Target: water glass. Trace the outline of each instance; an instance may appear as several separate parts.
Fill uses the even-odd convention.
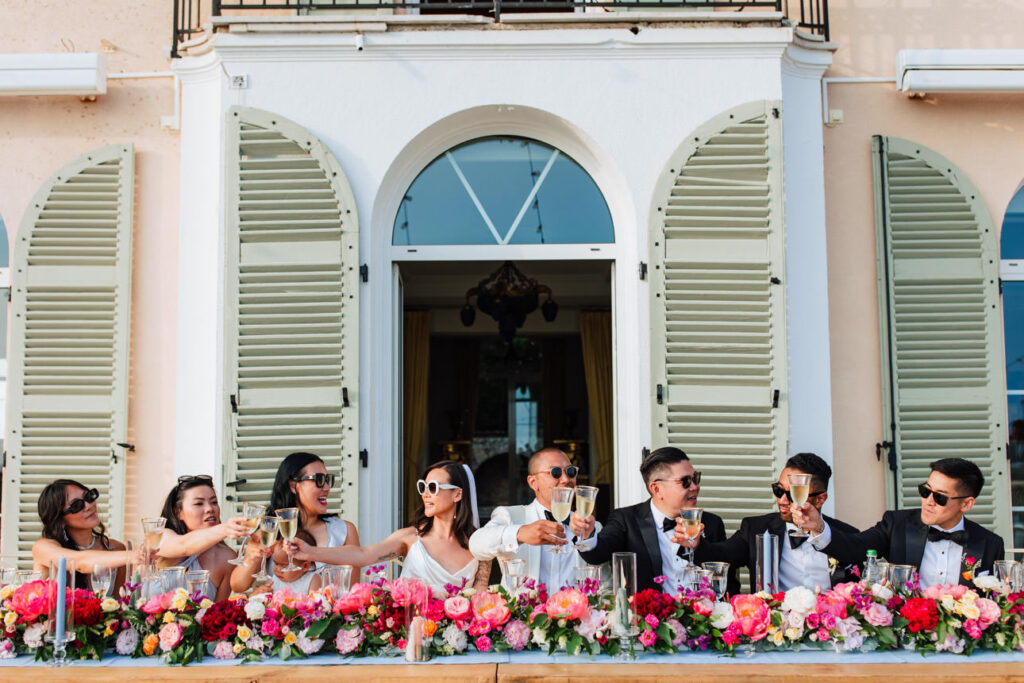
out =
[[[996,560],[994,563],[994,568],[996,576],[1003,584],[1009,587],[1011,582],[1014,568],[1018,563],[1013,560]]]
[[[160,575],[164,593],[174,591],[180,588],[184,589],[186,587],[185,580],[186,568],[181,566],[173,566],[160,570]]]
[[[321,570],[322,586],[325,591],[328,591],[331,599],[335,600],[349,593],[351,587],[352,567],[347,565],[326,565]]]
[[[200,570],[188,570],[185,574],[185,587],[190,596],[196,596],[199,602],[204,598],[212,599],[214,596],[209,594],[209,578],[210,574],[209,570],[198,569]]]
[[[728,577],[729,563],[725,562],[706,562],[702,565],[705,570],[711,571],[711,586],[715,593],[718,600],[723,598],[726,592],[727,581]]]
[[[583,565],[574,567],[574,577],[576,585],[581,589],[588,585],[599,588],[601,580],[601,565]]]
[[[512,558],[504,561],[505,576],[508,589],[513,597],[517,596],[524,582],[526,574],[526,561],[521,558]]]
[[[1011,572],[1010,583],[1011,591],[1016,592],[1024,590],[1024,561],[1016,563]]]
[[[906,584],[911,583],[916,575],[916,566],[908,565],[892,564],[890,567],[890,575],[894,590],[898,592],[906,592]]]
[[[876,562],[880,575],[880,581],[883,585],[891,580],[890,571],[891,564],[886,559],[880,559]]]
[[[16,587],[31,582],[41,580],[42,576],[41,572],[30,570],[15,570],[15,577],[13,582]]]
[[[114,574],[117,570],[107,567],[94,566],[91,575],[91,586],[94,593],[99,597],[105,597],[109,593]]]
[[[689,573],[689,589],[696,591],[711,587],[714,575],[712,571],[695,566]]]

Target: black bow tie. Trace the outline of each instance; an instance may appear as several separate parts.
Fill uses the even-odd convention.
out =
[[[966,546],[968,538],[966,530],[948,532],[929,526],[927,534],[927,542],[937,542],[947,540],[962,546]]]
[[[662,523],[662,528],[663,532],[667,532],[675,529],[676,525],[675,519],[666,517]]]
[[[557,522],[550,510],[545,509],[544,512],[545,517],[548,521]]]
[[[808,537],[804,536],[794,536],[795,531],[789,531],[789,541],[791,549],[797,549],[806,541]]]

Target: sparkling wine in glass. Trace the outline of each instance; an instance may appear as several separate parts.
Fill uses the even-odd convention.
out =
[[[581,518],[586,519],[593,516],[598,492],[597,487],[589,486],[577,486],[575,490],[575,498],[576,514]],[[587,539],[580,539],[576,544],[576,548],[581,548]]]
[[[143,567],[143,573],[147,578],[155,574],[156,564],[155,554],[161,545],[164,528],[166,523],[166,519],[162,517],[143,517],[141,520],[144,535],[143,542],[145,554],[145,563]]]
[[[682,523],[684,532],[691,541],[700,534],[701,528],[702,508],[683,508],[680,512],[680,516]],[[687,551],[688,561],[692,564],[694,557],[694,550],[692,545],[687,545]]]
[[[242,513],[244,520],[243,524],[248,530],[250,535],[256,530],[259,525],[260,518],[263,517],[266,511],[266,506],[260,504],[249,502],[243,502]],[[231,564],[240,566],[245,564],[244,556],[248,541],[249,536],[246,536],[241,543],[236,557],[228,561]]]
[[[811,475],[807,474],[789,474],[788,478],[790,486],[789,493],[794,506],[800,508],[806,503],[809,495],[811,479]],[[808,533],[802,529],[800,529],[789,534],[794,537],[809,537]]]
[[[567,487],[554,487],[551,492],[551,511],[552,515],[556,521],[564,524],[568,518],[571,512],[574,489]],[[565,554],[569,552],[563,546],[553,545],[550,550],[553,554]]]
[[[260,543],[265,548],[269,548],[276,540],[278,535],[280,518],[271,516],[261,518],[257,531],[257,536]],[[271,581],[273,577],[269,575],[266,570],[266,553],[263,553],[259,573],[253,575],[254,579],[259,582]]]
[[[91,575],[91,584],[93,592],[99,597],[103,597],[107,595],[112,581],[113,575],[116,570],[108,567],[94,566]]]
[[[280,535],[287,541],[291,541],[296,535],[298,531],[299,517],[299,508],[281,508],[276,511],[277,516],[280,520],[279,525]],[[302,567],[295,566],[290,549],[288,551],[289,562],[288,566],[283,569],[286,571],[298,571]]]

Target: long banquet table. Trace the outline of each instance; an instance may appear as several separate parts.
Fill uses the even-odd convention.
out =
[[[684,678],[688,681],[792,682],[794,678],[843,681],[935,681],[943,679],[975,682],[1024,680],[1024,653],[1001,653],[977,652],[969,657],[947,654],[925,656],[909,651],[840,654],[829,651],[805,651],[794,653],[767,652],[748,657],[724,657],[714,653],[685,653],[674,655],[641,655],[634,661],[622,661],[605,656],[585,657],[536,653],[493,653],[437,658],[426,663],[410,664],[401,659],[385,657],[350,658],[325,656],[283,661],[270,658],[256,665],[206,658],[200,663],[178,668],[155,663],[151,658],[135,659],[113,656],[98,662],[75,662],[63,669],[53,669],[26,656],[0,662],[3,680],[22,683],[62,680],[88,681],[115,680],[178,681],[312,683],[328,681],[387,683],[423,679],[459,683],[550,681],[590,683],[598,681],[648,681]]]

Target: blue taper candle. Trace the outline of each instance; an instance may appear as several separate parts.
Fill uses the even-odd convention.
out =
[[[66,616],[66,558],[62,557],[58,561],[57,582],[56,611],[55,644],[65,644]]]

